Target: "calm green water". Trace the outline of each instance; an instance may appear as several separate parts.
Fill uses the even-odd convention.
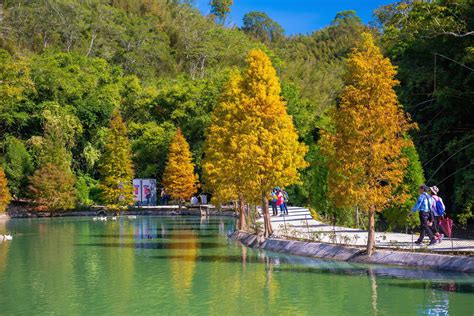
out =
[[[19,219],[0,224],[0,234],[7,232],[14,234],[14,241],[0,243],[0,315],[35,315],[46,314],[69,315],[114,315],[137,314],[187,315],[191,314],[232,315],[240,314],[257,315],[366,315],[370,314],[391,315],[474,315],[474,276],[372,266],[357,266],[252,250],[228,240],[226,236],[235,226],[233,219],[219,218],[204,219],[189,217],[176,218],[166,217],[140,217],[136,219],[122,219],[116,222],[94,222],[91,218],[39,219]]]

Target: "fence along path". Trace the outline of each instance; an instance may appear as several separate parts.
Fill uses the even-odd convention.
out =
[[[281,216],[280,215],[271,217],[275,237],[292,238],[300,238],[311,241],[341,244],[359,246],[365,246],[367,242],[367,231],[362,229],[350,228],[338,226],[333,226],[313,219],[308,209],[301,207],[288,207],[289,211],[289,215]],[[474,252],[474,240],[453,238],[451,239],[445,237],[441,243],[431,246],[427,248],[427,244],[430,240],[426,237],[423,245],[418,245],[414,244],[418,237],[418,229],[413,234],[409,234],[388,232],[375,232],[376,247],[381,248],[393,248],[415,250],[426,249],[438,252],[449,252],[453,251]],[[262,217],[259,221],[263,221]]]

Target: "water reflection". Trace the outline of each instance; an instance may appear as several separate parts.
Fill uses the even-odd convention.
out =
[[[334,262],[305,258],[281,256],[277,254],[268,254],[262,251],[258,252],[257,255],[248,255],[248,250],[242,246],[241,255],[188,255],[184,254],[176,255],[155,255],[150,258],[162,260],[179,260],[183,262],[195,261],[199,262],[241,264],[244,271],[248,264],[260,264],[265,265],[266,276],[269,277],[275,272],[313,274],[367,276],[369,277],[373,309],[376,310],[377,292],[377,277],[381,277],[388,280],[393,279],[399,280],[398,282],[386,283],[390,286],[402,287],[418,289],[433,289],[439,291],[448,291],[468,293],[474,293],[474,286],[472,276],[467,275],[464,277],[459,274],[451,276],[441,272],[425,270],[417,270],[401,268],[371,267],[338,262]],[[412,281],[413,278],[425,280]],[[431,278],[436,281],[430,281]],[[408,283],[402,280],[410,281]]]
[[[371,296],[371,300],[372,314],[376,315],[378,313],[377,304],[377,285],[376,274],[374,270],[370,267],[368,269],[368,273],[370,282]]]
[[[205,243],[199,243],[195,232],[183,230],[184,231],[178,231],[173,235],[173,239],[179,241],[182,236],[186,236],[187,243],[175,242],[168,243],[171,260],[169,262],[173,286],[177,294],[183,294],[183,292],[190,292],[196,267],[196,258],[198,254],[198,249],[202,249],[209,248],[209,245],[205,246]],[[173,259],[177,257],[182,255],[187,256],[188,260],[184,261]],[[214,243],[209,243],[214,247],[218,247],[221,245]]]
[[[105,261],[100,269],[100,277],[98,282],[103,282],[106,278],[109,285],[105,290],[102,295],[113,297],[123,302],[130,302],[133,288],[135,271],[135,252],[133,247],[121,247],[119,252],[111,248],[105,248]],[[132,234],[141,227],[132,222],[122,221],[118,221],[107,224],[106,235],[112,235],[118,231],[122,235],[127,235]],[[114,314],[119,314],[121,308],[117,306],[110,306],[110,312]],[[117,241],[115,238],[104,238],[104,243],[111,244]],[[120,244],[124,244],[124,238],[119,239]],[[98,289],[101,283],[95,285]]]
[[[165,240],[162,242],[132,242],[134,243],[126,242],[110,242],[96,243],[76,244],[74,245],[78,246],[114,248],[123,248],[146,249],[188,249],[194,245],[194,241],[184,242],[174,242],[172,238],[169,240]],[[206,242],[197,242],[197,248],[200,249],[222,248],[226,246],[220,243]]]
[[[7,262],[8,253],[10,245],[10,241],[0,241],[0,278],[4,272],[6,268]],[[4,219],[0,219],[0,235],[10,234],[7,230],[7,226],[6,225],[8,220]]]
[[[89,235],[89,237],[101,238],[124,239],[138,239],[136,240],[144,239],[148,240],[149,239],[173,239],[179,236],[179,240],[184,240],[190,238],[195,238],[195,236],[188,235],[183,235],[178,232],[174,233],[169,232],[165,233],[160,233],[160,232],[152,234],[113,234],[109,235],[105,234],[97,234]],[[219,236],[219,234],[207,234],[201,233],[203,234],[199,234],[199,239],[209,238],[213,238]]]
[[[0,298],[1,310],[7,314],[24,314],[36,307],[39,314],[63,314],[67,310],[71,314],[133,314],[141,311],[146,314],[155,311],[165,314],[281,314],[288,315],[311,314],[388,314],[393,315],[418,314],[466,314],[466,306],[472,305],[473,277],[460,274],[382,266],[370,266],[328,261],[292,256],[248,248],[228,239],[227,234],[234,229],[234,221],[229,219],[203,218],[139,218],[135,220],[122,219],[115,222],[100,223],[87,219],[57,219],[10,221],[6,231],[18,233],[8,248],[0,244],[0,292],[8,288],[15,296]],[[21,307],[14,303],[19,300],[25,302]]]

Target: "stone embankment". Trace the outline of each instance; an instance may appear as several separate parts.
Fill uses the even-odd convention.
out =
[[[368,232],[363,229],[335,226],[313,219],[309,210],[303,207],[289,207],[289,214],[285,216],[272,217],[273,236],[282,239],[304,240],[332,244],[336,244],[359,247],[364,247],[367,243]],[[427,247],[427,244],[417,245],[414,243],[418,237],[418,232],[411,234],[391,232],[375,232],[375,245],[377,249],[384,249],[414,251],[424,251],[444,253],[470,253],[474,254],[474,239],[464,238],[459,238],[459,229],[457,226],[453,231],[454,237],[451,239],[445,238],[441,243]],[[263,222],[262,217],[259,221]]]
[[[468,256],[457,256],[426,253],[383,250],[379,250],[371,256],[364,255],[364,248],[338,245],[316,242],[305,242],[272,238],[264,239],[260,236],[241,231],[237,231],[232,234],[231,238],[239,241],[245,246],[294,255],[303,256],[321,259],[344,261],[354,263],[377,264],[403,266],[419,268],[426,268],[438,270],[462,272],[465,273],[474,273],[474,257]]]

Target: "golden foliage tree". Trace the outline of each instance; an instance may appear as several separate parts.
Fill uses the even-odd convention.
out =
[[[168,158],[163,177],[163,183],[167,191],[171,196],[173,198],[178,200],[180,208],[183,200],[191,198],[191,196],[197,192],[198,177],[194,170],[195,167],[192,158],[189,145],[184,136],[180,128],[178,128],[169,148]]]
[[[268,206],[269,193],[275,185],[285,186],[299,182],[299,169],[307,166],[304,157],[307,151],[307,147],[298,141],[298,135],[292,121],[286,110],[285,104],[280,96],[281,90],[279,80],[268,56],[262,50],[252,50],[247,57],[248,66],[242,76],[232,75],[222,101],[214,112],[213,123],[209,126],[206,150],[205,173],[208,182],[218,195],[230,189],[235,191],[249,201],[261,200],[264,217],[265,237],[273,234]]]
[[[9,193],[8,185],[4,170],[0,166],[0,212],[4,212],[10,202],[11,198],[10,191]]]
[[[133,202],[133,191],[132,182],[134,175],[131,146],[128,137],[127,128],[118,109],[116,109],[112,115],[106,140],[104,153],[101,158],[100,169],[101,176],[100,187],[102,191],[102,198],[108,207],[114,208],[127,206]]]
[[[242,146],[247,148],[249,167],[254,172],[262,202],[262,207],[264,216],[265,236],[272,234],[272,229],[268,205],[269,193],[274,185],[286,186],[299,182],[299,170],[306,167],[307,163],[304,159],[308,147],[298,141],[298,135],[291,118],[287,112],[285,104],[280,96],[281,88],[276,72],[272,65],[269,57],[262,50],[252,50],[247,57],[248,67],[244,73],[242,83],[243,101],[245,105],[246,119],[245,125],[249,127],[245,142]]]
[[[347,207],[355,205],[369,213],[369,226],[367,252],[370,256],[374,252],[375,218],[375,211],[381,211],[396,198],[393,193],[403,180],[404,171],[408,162],[401,154],[403,146],[410,146],[410,142],[404,135],[412,126],[399,103],[393,87],[399,83],[395,80],[396,70],[388,58],[384,58],[379,48],[375,45],[372,35],[364,33],[361,49],[354,49],[347,62],[347,71],[344,78],[345,84],[338,107],[331,114],[334,130],[323,131],[320,143],[324,153],[328,156],[329,182],[329,195],[334,207]]]
[[[250,146],[242,146],[245,134],[249,127],[245,123],[245,106],[241,86],[242,78],[239,72],[233,70],[225,87],[219,103],[213,111],[211,125],[206,129],[205,156],[203,162],[203,174],[206,185],[213,193],[213,200],[219,203],[238,200],[240,211],[239,229],[243,230],[246,228],[245,213],[244,209],[246,202],[258,202],[253,198],[258,190],[256,179],[247,167],[248,150],[252,150]]]

